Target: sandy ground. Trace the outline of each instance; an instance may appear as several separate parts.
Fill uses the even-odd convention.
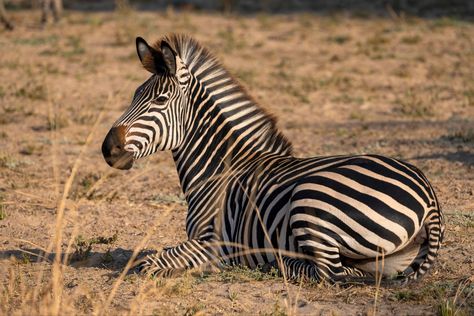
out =
[[[69,12],[60,24],[38,28],[36,13],[19,11],[12,14],[17,26],[14,32],[0,31],[0,282],[0,312],[24,314],[35,311],[47,314],[53,311],[51,305],[60,294],[60,313],[187,314],[345,315],[350,314],[435,314],[448,310],[474,314],[474,25],[451,19],[392,19],[341,14],[322,16],[304,14],[286,15],[225,16],[201,13],[148,13],[131,11],[94,13]],[[123,172],[109,168],[103,160],[99,147],[111,125],[127,106],[136,87],[148,77],[135,56],[134,38],[140,35],[151,41],[168,32],[185,32],[193,35],[204,45],[210,48],[258,101],[278,117],[280,129],[293,143],[297,156],[361,153],[376,153],[404,159],[422,169],[434,185],[447,219],[446,238],[437,263],[425,279],[406,288],[346,287],[323,284],[285,284],[282,279],[240,269],[211,274],[196,272],[172,280],[150,280],[138,275],[119,277],[134,249],[158,249],[185,240],[184,221],[186,210],[170,153],[160,153],[137,163],[133,170]],[[57,225],[58,204],[69,179],[73,180],[64,208],[61,249],[70,258],[58,278],[52,270],[55,251],[52,247]]]

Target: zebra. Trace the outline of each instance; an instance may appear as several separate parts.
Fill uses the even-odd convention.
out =
[[[42,0],[38,1],[33,1],[32,6],[34,7],[38,5],[41,7],[41,24],[44,25],[46,24],[51,11],[55,22],[59,22],[62,15],[63,9],[63,5],[62,0]],[[10,31],[14,29],[14,25],[10,20],[7,15],[5,7],[4,0],[0,0],[0,23],[4,25],[5,29]]]
[[[209,51],[188,35],[169,34],[150,46],[141,36],[136,39],[136,50],[143,67],[152,74],[136,91],[129,107],[113,125],[102,143],[102,154],[110,166],[120,169],[130,169],[136,160],[160,151],[171,150],[188,207],[186,222],[187,240],[177,246],[146,256],[137,267],[144,273],[165,277],[179,274],[188,269],[209,264],[218,266],[239,265],[255,268],[277,268],[280,274],[288,279],[336,282],[360,281],[370,283],[378,274],[383,280],[404,283],[418,279],[425,274],[435,261],[445,230],[444,218],[433,188],[420,170],[406,162],[378,155],[330,156],[307,158],[294,157],[291,143],[277,130],[275,118],[258,105]]]

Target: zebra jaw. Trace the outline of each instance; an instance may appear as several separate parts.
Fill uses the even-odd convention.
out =
[[[132,168],[134,162],[133,153],[127,152],[125,152],[122,156],[118,157],[119,158],[115,160],[111,160],[106,158],[106,162],[112,167],[122,170],[127,170]]]

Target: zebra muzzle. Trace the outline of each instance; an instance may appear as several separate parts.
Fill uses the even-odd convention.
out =
[[[125,150],[125,127],[121,126],[111,128],[104,140],[102,147],[102,151],[105,161],[112,167],[125,170],[130,169],[133,165],[133,153]]]

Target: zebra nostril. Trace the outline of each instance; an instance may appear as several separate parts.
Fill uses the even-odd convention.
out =
[[[122,150],[122,146],[118,145],[115,146],[114,145],[110,152],[112,156],[115,156],[121,154]]]

